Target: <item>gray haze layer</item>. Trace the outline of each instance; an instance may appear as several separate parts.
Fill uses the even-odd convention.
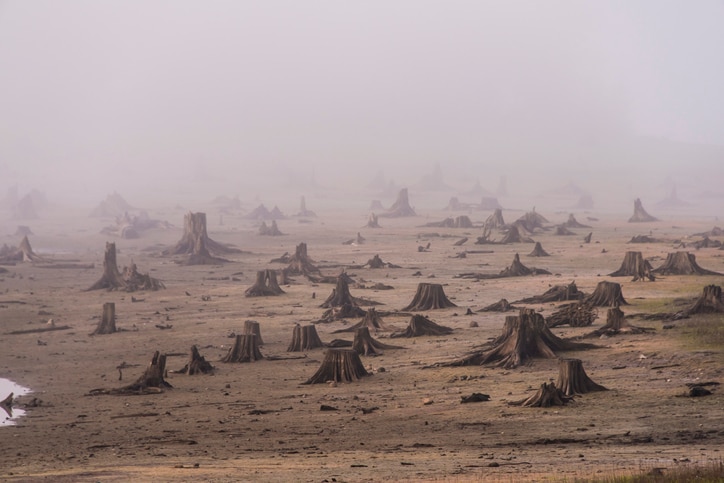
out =
[[[52,200],[97,201],[115,189],[131,200],[208,199],[219,194],[240,195],[242,199],[292,185],[294,196],[323,189],[360,193],[379,170],[399,186],[413,186],[438,165],[453,193],[471,189],[476,179],[493,193],[501,176],[506,176],[510,192],[544,193],[573,182],[600,200],[617,198],[628,207],[634,197],[663,198],[674,183],[683,198],[715,196],[724,192],[724,55],[723,3],[719,1],[438,1],[404,0],[388,2],[292,1],[237,2],[207,1],[0,1],[0,195],[16,184],[21,193],[37,187]]]

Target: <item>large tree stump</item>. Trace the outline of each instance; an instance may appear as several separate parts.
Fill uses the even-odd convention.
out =
[[[608,307],[612,307],[620,305],[628,305],[622,293],[621,284],[614,282],[602,281],[598,283],[596,288],[593,293],[583,300],[587,303],[594,306]]]
[[[637,251],[627,251],[621,266],[618,270],[610,274],[611,277],[631,276],[633,277],[632,281],[643,281],[647,280],[654,281],[655,277],[652,273],[652,267],[648,261],[644,259],[641,252]]]
[[[518,316],[506,316],[502,334],[493,341],[490,348],[477,351],[445,365],[452,366],[481,365],[487,364],[508,369],[517,367],[535,358],[556,358],[556,351],[568,351],[595,348],[593,345],[573,342],[561,339],[554,335],[546,325],[543,316],[532,309],[521,309]]]
[[[196,345],[191,345],[189,360],[184,367],[176,372],[179,373],[183,373],[188,375],[209,374],[214,371],[214,367],[202,356],[200,354]]]
[[[568,219],[564,224],[567,228],[592,228],[588,225],[582,224],[577,221],[574,215],[575,214],[570,213]]]
[[[260,326],[259,322],[252,320],[245,320],[244,324],[243,335],[254,335],[256,338],[256,342],[259,346],[263,346],[264,344],[261,334],[260,330]]]
[[[301,242],[296,246],[295,253],[289,260],[289,264],[287,268],[287,273],[291,275],[304,275],[311,279],[317,279],[321,274],[319,269],[314,264],[313,260],[307,255],[307,243]]]
[[[533,243],[533,240],[531,238],[523,236],[517,224],[514,224],[509,227],[507,232],[504,236],[499,243],[501,244],[524,243]]]
[[[148,274],[142,274],[138,272],[136,264],[131,261],[131,264],[123,269],[122,276],[126,284],[126,291],[146,291],[154,291],[165,288],[165,285],[159,280],[152,277]]]
[[[359,355],[356,351],[348,349],[328,349],[321,365],[317,372],[305,382],[302,384],[315,384],[331,382],[339,383],[342,382],[353,382],[369,375],[361,361]]]
[[[109,302],[108,303],[104,303],[103,308],[102,316],[95,330],[89,335],[98,335],[111,334],[117,332],[115,321],[116,320],[115,313],[115,303]]]
[[[573,398],[564,394],[561,390],[557,388],[555,384],[551,382],[552,383],[543,383],[535,394],[523,400],[515,402],[511,402],[508,404],[527,407],[541,407],[562,406],[570,402]]]
[[[385,212],[379,215],[379,217],[388,217],[392,218],[417,216],[414,209],[410,206],[407,188],[403,188],[399,191],[396,202]]]
[[[352,326],[334,331],[333,333],[354,332],[359,328],[366,327],[375,333],[383,331],[394,331],[392,327],[387,325],[373,307],[370,307],[364,315],[362,320]]]
[[[255,283],[245,291],[245,297],[274,296],[280,295],[285,293],[280,287],[277,281],[276,271],[268,269],[257,271]]]
[[[590,326],[598,316],[597,311],[594,306],[587,303],[579,302],[562,305],[556,311],[546,318],[546,325],[550,328],[568,324],[571,327],[579,327]]]
[[[599,391],[609,390],[591,380],[584,370],[580,359],[560,359],[559,364],[559,375],[556,385],[566,396],[570,396]]]
[[[381,228],[381,227],[378,222],[378,216],[374,213],[370,213],[367,224],[365,226],[368,228]]]
[[[263,236],[283,236],[284,234],[279,229],[277,225],[276,220],[272,220],[271,226],[269,226],[263,221],[258,231],[258,235]]]
[[[26,262],[39,262],[44,260],[41,256],[37,255],[33,250],[31,246],[27,235],[24,235],[19,245],[17,255],[19,261]]]
[[[695,314],[720,313],[724,313],[724,298],[722,295],[722,290],[720,286],[711,284],[713,285],[708,285],[703,288],[703,293],[691,307],[683,311],[676,313],[673,318],[676,320],[686,318]]]
[[[358,354],[367,356],[372,355],[379,355],[381,350],[394,349],[402,349],[402,347],[385,344],[372,338],[368,327],[364,326],[356,329],[352,347],[352,350],[356,351]]]
[[[419,314],[415,314],[411,318],[406,329],[401,332],[395,332],[389,336],[392,337],[402,337],[435,336],[447,335],[453,332],[452,328],[440,325]]]
[[[632,216],[628,221],[629,223],[636,222],[649,222],[658,221],[657,218],[647,213],[642,204],[641,200],[638,197],[634,202],[634,212]]]
[[[561,301],[580,300],[584,298],[585,294],[577,289],[575,282],[574,281],[567,285],[555,285],[541,295],[525,298],[513,303],[537,304],[555,302]]]
[[[409,305],[402,309],[404,311],[414,311],[438,309],[458,306],[450,301],[445,294],[441,284],[423,283],[419,283],[417,289],[415,296]]]
[[[255,335],[236,335],[235,342],[227,354],[222,360],[222,362],[227,362],[242,363],[251,362],[263,359],[263,356],[259,349],[259,343]]]
[[[663,275],[723,275],[720,273],[701,268],[696,261],[695,255],[688,252],[675,252],[667,254],[667,258],[661,266],[653,270],[652,273]]]
[[[113,290],[126,289],[126,283],[121,274],[118,268],[116,258],[116,247],[115,243],[106,242],[103,266],[103,272],[102,277],[89,288],[88,291],[103,289]]]
[[[625,318],[623,311],[621,311],[619,307],[608,308],[606,324],[590,333],[583,336],[585,338],[608,336],[612,336],[620,334],[639,334],[653,331],[656,329],[639,327],[631,325]]]
[[[311,325],[301,326],[300,324],[296,324],[293,329],[292,340],[287,349],[288,352],[301,352],[318,348],[324,347],[323,343],[319,337],[315,325]]]
[[[149,365],[143,374],[132,384],[116,389],[95,389],[90,391],[90,395],[99,395],[103,394],[112,395],[145,394],[153,394],[163,392],[163,389],[172,388],[172,385],[165,381],[166,365],[166,354],[161,355],[159,351],[155,351]]]
[[[529,268],[522,264],[520,257],[518,253],[516,253],[512,262],[511,265],[499,273],[498,277],[513,277],[534,275],[547,274],[552,274],[548,270],[533,268]]]
[[[537,228],[543,228],[545,223],[549,223],[549,221],[543,216],[536,212],[534,207],[533,211],[528,212],[519,218],[516,222],[523,226],[527,232],[531,233]]]
[[[488,227],[491,229],[499,229],[505,226],[505,222],[503,217],[501,208],[495,208],[494,212],[484,221],[484,226]]]
[[[228,245],[217,242],[208,237],[207,231],[206,214],[201,212],[196,213],[190,212],[184,216],[184,232],[182,237],[177,244],[173,247],[163,251],[162,255],[166,256],[173,255],[188,255],[185,265],[218,264],[227,261],[215,255],[235,253],[241,253],[241,250],[232,247]]]
[[[527,256],[536,257],[546,257],[550,256],[542,247],[542,246],[540,242],[536,242],[533,251]]]

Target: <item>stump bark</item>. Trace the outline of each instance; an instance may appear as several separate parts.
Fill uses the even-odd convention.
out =
[[[395,332],[389,336],[395,338],[404,337],[408,338],[422,336],[439,336],[451,334],[453,330],[451,327],[442,326],[419,314],[415,314],[411,318],[406,329],[401,332]]]
[[[593,293],[583,300],[587,303],[594,306],[605,307],[612,307],[622,305],[628,305],[622,293],[622,289],[620,284],[615,282],[602,281],[598,283],[596,288]]]
[[[292,340],[287,348],[287,352],[301,352],[318,348],[325,346],[319,337],[315,325],[311,325],[301,326],[300,324],[296,324],[293,329]]]
[[[653,270],[651,273],[665,275],[723,275],[720,273],[701,268],[696,261],[695,255],[688,252],[675,252],[667,254],[667,258],[661,266]]]
[[[559,364],[559,375],[556,385],[564,395],[569,396],[584,394],[592,392],[609,390],[607,388],[594,382],[586,373],[583,367],[581,359],[560,359]]]
[[[402,217],[408,217],[417,216],[415,210],[409,204],[408,188],[403,188],[399,191],[396,202],[385,212],[379,215],[381,217],[387,217],[391,218]]]
[[[606,324],[590,333],[583,336],[584,338],[588,338],[606,336],[613,336],[621,334],[639,334],[649,332],[653,332],[654,328],[644,328],[631,325],[625,318],[623,311],[621,311],[619,307],[608,308]]]
[[[218,255],[236,253],[241,253],[241,250],[232,247],[215,241],[210,238],[207,233],[206,213],[200,212],[194,213],[189,211],[184,218],[184,232],[182,237],[177,244],[173,247],[163,251],[162,255],[166,256],[175,255],[188,255],[185,265],[218,264],[227,261],[215,256]]]
[[[103,266],[103,272],[102,277],[89,288],[88,291],[103,289],[113,290],[126,289],[126,283],[121,274],[118,268],[116,258],[116,247],[115,243],[106,242]]]
[[[525,243],[533,243],[533,240],[531,238],[522,236],[518,225],[514,224],[509,227],[509,228],[505,236],[501,239],[500,244]]]
[[[370,355],[380,355],[382,350],[393,349],[402,349],[402,347],[385,344],[372,338],[368,327],[366,326],[356,328],[353,342],[352,349],[361,355],[369,356]]]
[[[295,253],[289,260],[289,264],[287,268],[287,273],[291,275],[304,275],[311,279],[315,279],[321,276],[320,270],[315,266],[313,260],[308,256],[307,249],[307,245],[305,242],[301,242],[296,246]]]
[[[557,388],[555,384],[551,382],[552,383],[543,383],[535,394],[523,400],[509,403],[509,404],[514,405],[528,407],[541,407],[562,406],[570,402],[573,398],[564,394],[561,390]]]
[[[695,314],[720,313],[724,313],[724,299],[722,296],[722,291],[721,286],[716,285],[708,285],[703,288],[703,293],[691,307],[674,315],[673,319],[683,319]]]
[[[518,253],[516,253],[512,262],[510,266],[499,273],[498,277],[513,277],[533,275],[546,274],[552,274],[548,270],[533,268],[529,268],[522,264],[520,257]]]
[[[315,384],[331,382],[339,383],[342,382],[353,382],[370,375],[364,367],[358,354],[355,350],[347,349],[328,349],[321,365],[317,372],[302,384]]]
[[[252,335],[256,337],[256,342],[259,346],[263,346],[264,342],[261,335],[259,322],[252,320],[245,320],[244,327],[243,331],[244,335]]]
[[[419,283],[417,289],[415,296],[409,305],[402,309],[404,311],[417,311],[424,310],[439,309],[458,306],[447,298],[441,284]]]
[[[280,295],[285,293],[280,287],[277,281],[276,271],[268,269],[257,271],[255,283],[245,291],[245,297],[274,296]]]
[[[116,320],[115,313],[115,303],[109,302],[108,303],[104,303],[103,308],[102,316],[95,330],[89,335],[100,335],[111,334],[117,332],[115,321]]]
[[[533,251],[527,256],[536,257],[546,257],[550,256],[542,247],[541,243],[540,242],[536,242]]]
[[[598,316],[597,311],[594,306],[587,303],[578,302],[576,303],[563,305],[556,311],[546,318],[546,325],[550,328],[556,327],[562,325],[568,325],[571,327],[579,327],[590,326]]]
[[[644,259],[641,252],[637,251],[627,251],[620,268],[616,271],[610,274],[611,277],[631,276],[633,277],[632,281],[643,281],[647,280],[654,281],[655,277],[652,273],[652,267],[648,261]]]
[[[255,335],[237,335],[234,344],[230,349],[226,356],[222,360],[222,362],[230,362],[239,363],[252,362],[263,359],[263,355],[260,353],[258,340]]]
[[[189,360],[184,367],[176,372],[179,373],[183,373],[188,375],[209,374],[214,371],[214,367],[202,356],[200,354],[196,345],[191,345]]]
[[[629,218],[628,223],[636,222],[649,222],[658,221],[658,219],[647,212],[644,208],[640,199],[638,197],[634,202],[634,211],[633,216]]]

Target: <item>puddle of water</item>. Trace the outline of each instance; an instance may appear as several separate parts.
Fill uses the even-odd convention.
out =
[[[14,398],[19,396],[29,394],[32,390],[19,385],[8,379],[0,378],[0,400],[5,399],[12,392]],[[16,424],[18,418],[23,416],[26,412],[24,410],[16,407],[7,407],[2,404],[0,411],[0,427],[5,426],[10,426]]]

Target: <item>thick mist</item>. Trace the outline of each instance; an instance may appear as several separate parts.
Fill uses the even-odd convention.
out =
[[[210,2],[177,0],[149,2],[131,1],[0,1],[0,198],[15,185],[22,193],[41,189],[52,202],[94,204],[115,190],[131,202],[175,204],[238,195],[244,202],[284,195],[335,198],[357,193],[365,201],[385,190],[367,186],[380,171],[385,182],[408,187],[421,206],[470,191],[477,182],[493,195],[503,175],[510,195],[544,196],[572,184],[593,195],[597,208],[629,207],[636,196],[660,201],[676,186],[679,197],[710,207],[709,197],[724,196],[724,94],[724,57],[718,54],[724,38],[720,23],[724,10],[722,2],[579,2],[575,1],[455,2],[404,1],[351,3],[326,1]],[[427,176],[443,180],[446,187],[433,194],[421,181]]]

